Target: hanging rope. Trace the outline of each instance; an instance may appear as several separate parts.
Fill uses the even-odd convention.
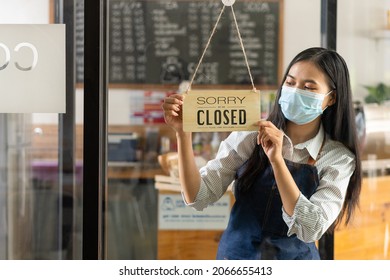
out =
[[[200,65],[202,62],[204,56],[208,47],[209,47],[211,40],[214,34],[221,17],[224,11],[225,7],[225,5],[224,4],[219,15],[217,19],[217,20],[216,24],[215,24],[210,36],[204,50],[196,68],[193,74],[192,78],[186,91],[187,94],[190,89],[195,77]]]
[[[207,43],[195,70],[193,74],[187,89],[186,92],[187,94],[190,89],[194,81],[196,75],[201,63],[202,63],[204,56],[211,42],[211,40],[215,32],[217,27],[225,8],[224,4],[211,33]],[[236,17],[234,12],[233,5],[231,5],[231,8],[236,28],[242,50],[244,55],[245,61],[248,71],[253,89],[253,91],[256,91],[251,73],[250,68],[245,51],[244,45],[242,40],[237,21]]]
[[[232,4],[231,8],[235,24],[236,28],[240,43],[242,49],[246,64],[250,78],[252,86],[254,91],[256,91],[256,90],[251,73],[249,64],[247,58],[245,50],[241,36],[238,25],[234,10],[234,9]]]

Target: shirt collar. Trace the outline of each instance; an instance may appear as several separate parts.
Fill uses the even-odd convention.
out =
[[[300,149],[301,150],[306,149],[310,156],[315,160],[316,160],[321,148],[324,138],[324,129],[322,124],[321,123],[318,133],[312,138],[302,143],[297,144],[293,146],[291,139],[285,134],[284,135],[284,141],[283,146],[287,149],[282,149],[287,153],[287,157],[290,158],[292,157],[293,149],[291,149],[292,146],[296,149]],[[291,148],[289,150],[288,147],[289,147]]]

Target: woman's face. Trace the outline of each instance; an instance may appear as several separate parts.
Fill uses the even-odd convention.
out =
[[[328,79],[327,77],[316,65],[309,61],[301,61],[294,64],[290,69],[284,83],[285,86],[297,88],[309,91],[320,94],[324,94],[328,93],[332,90],[329,86]],[[328,106],[333,105],[335,100],[335,90],[332,93],[325,97],[322,107],[323,109]]]

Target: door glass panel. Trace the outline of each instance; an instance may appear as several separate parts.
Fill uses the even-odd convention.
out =
[[[81,110],[74,110],[77,114],[75,118],[78,124],[75,128],[74,139],[68,139],[63,135],[69,135],[69,129],[64,126],[64,114],[39,113],[25,114],[0,114],[0,237],[0,259],[81,259],[81,217],[82,205],[81,201],[82,187],[82,122]],[[38,0],[34,1],[22,0],[11,1],[1,0],[0,24],[38,24],[61,23],[64,10],[54,0]],[[77,106],[82,106],[82,87],[76,91],[77,98],[76,102]],[[64,138],[72,142],[64,144]],[[1,51],[0,60],[4,58]],[[67,9],[66,13],[74,13]],[[54,7],[58,7],[57,14]],[[34,91],[29,93],[34,96]]]
[[[106,259],[215,259],[218,243],[229,216],[230,208],[234,200],[230,190],[217,204],[199,214],[184,204],[178,182],[176,139],[173,129],[165,125],[160,104],[168,94],[185,90],[208,40],[222,7],[221,1],[143,1],[109,0],[108,41],[109,48],[108,67],[109,90],[108,115],[108,187],[106,191]],[[283,1],[237,1],[236,13],[242,24],[248,23],[241,29],[246,38],[251,37],[249,51],[253,64],[251,68],[256,87],[262,90],[262,107],[263,117],[267,116],[281,72],[283,52],[282,21]],[[226,9],[194,82],[193,88],[252,89],[230,9]],[[194,151],[199,167],[214,156],[220,143],[229,133],[194,133]],[[308,39],[305,43],[317,43],[316,39]],[[314,28],[321,23],[318,18],[318,25],[305,25]]]
[[[350,69],[352,88],[356,104],[357,120],[362,146],[362,155],[363,179],[362,190],[360,200],[360,208],[350,226],[342,228],[335,233],[335,259],[390,259],[389,236],[390,213],[388,207],[390,200],[390,179],[389,175],[390,149],[389,141],[390,137],[390,102],[390,1],[371,1],[367,0],[359,1],[359,5],[355,5],[354,1],[346,1],[338,1],[338,23],[337,44],[339,52],[343,55]]]

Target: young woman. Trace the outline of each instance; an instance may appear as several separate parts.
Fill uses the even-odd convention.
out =
[[[361,167],[348,69],[344,60],[337,52],[321,48],[310,48],[301,52],[292,60],[285,73],[282,84],[278,90],[273,110],[267,120],[258,120],[258,132],[233,132],[221,143],[215,159],[209,161],[207,165],[198,170],[195,163],[192,147],[192,134],[183,131],[181,110],[184,99],[183,95],[175,94],[165,98],[163,105],[166,123],[175,129],[178,143],[180,181],[185,202],[196,209],[201,210],[219,199],[234,179],[234,193],[236,201],[232,208],[228,225],[220,241],[216,259],[320,259],[315,243],[327,230],[331,230],[343,220],[348,224],[358,203],[361,186]]]

